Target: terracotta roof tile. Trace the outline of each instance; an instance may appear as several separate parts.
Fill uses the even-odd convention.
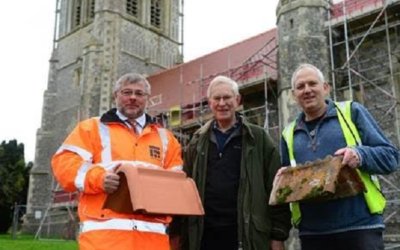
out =
[[[120,177],[120,185],[116,191],[108,196],[104,204],[104,208],[108,208],[121,213],[145,213],[156,214],[199,215],[204,215],[203,207],[194,181],[186,176],[184,172],[173,171],[140,167],[134,167],[128,164],[124,164],[119,167],[117,171]]]

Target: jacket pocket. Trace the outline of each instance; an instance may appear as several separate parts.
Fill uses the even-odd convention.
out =
[[[270,233],[270,226],[267,218],[262,218],[259,216],[253,216],[252,219],[252,224],[250,230],[249,241],[251,245],[251,249],[258,250],[265,250],[269,249]]]
[[[102,220],[114,218],[109,216],[109,214],[113,212],[112,211],[108,209],[102,209],[104,203],[106,199],[106,195],[105,194],[101,194],[91,195],[84,194],[81,198],[79,206],[79,211],[81,218],[82,216],[81,220],[85,218],[86,219],[91,219]]]

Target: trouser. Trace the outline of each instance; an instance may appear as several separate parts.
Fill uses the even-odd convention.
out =
[[[201,250],[238,250],[238,239],[237,226],[222,226],[224,227],[219,227],[205,228],[203,234],[201,245]]]
[[[302,250],[384,250],[383,237],[382,235],[383,231],[382,229],[370,229],[368,230],[358,230],[339,233],[324,235],[312,235],[300,236]]]

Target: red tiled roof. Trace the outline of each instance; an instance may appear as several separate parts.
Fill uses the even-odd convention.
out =
[[[277,49],[276,33],[277,29],[275,28],[258,35],[201,57],[167,70],[151,75],[148,79],[152,86],[152,96],[162,95],[160,104],[150,108],[150,110],[162,111],[176,105],[183,105],[198,102],[205,97],[206,88],[209,82],[217,75],[225,75],[237,80],[239,84],[247,82],[257,77],[264,76],[266,72],[270,77],[276,79],[277,75],[276,57]]]
[[[375,8],[382,7],[384,3],[384,0],[346,0],[332,5],[331,10],[331,19],[335,19],[343,16],[343,4],[344,2],[345,6],[346,15],[350,15],[356,12],[364,12],[366,8],[375,7]]]

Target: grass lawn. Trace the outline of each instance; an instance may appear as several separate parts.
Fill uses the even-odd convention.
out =
[[[0,235],[0,250],[78,250],[78,245],[76,241],[56,240],[34,240],[34,236],[28,235],[19,235],[14,241],[11,236],[12,235],[6,234],[8,235]]]

